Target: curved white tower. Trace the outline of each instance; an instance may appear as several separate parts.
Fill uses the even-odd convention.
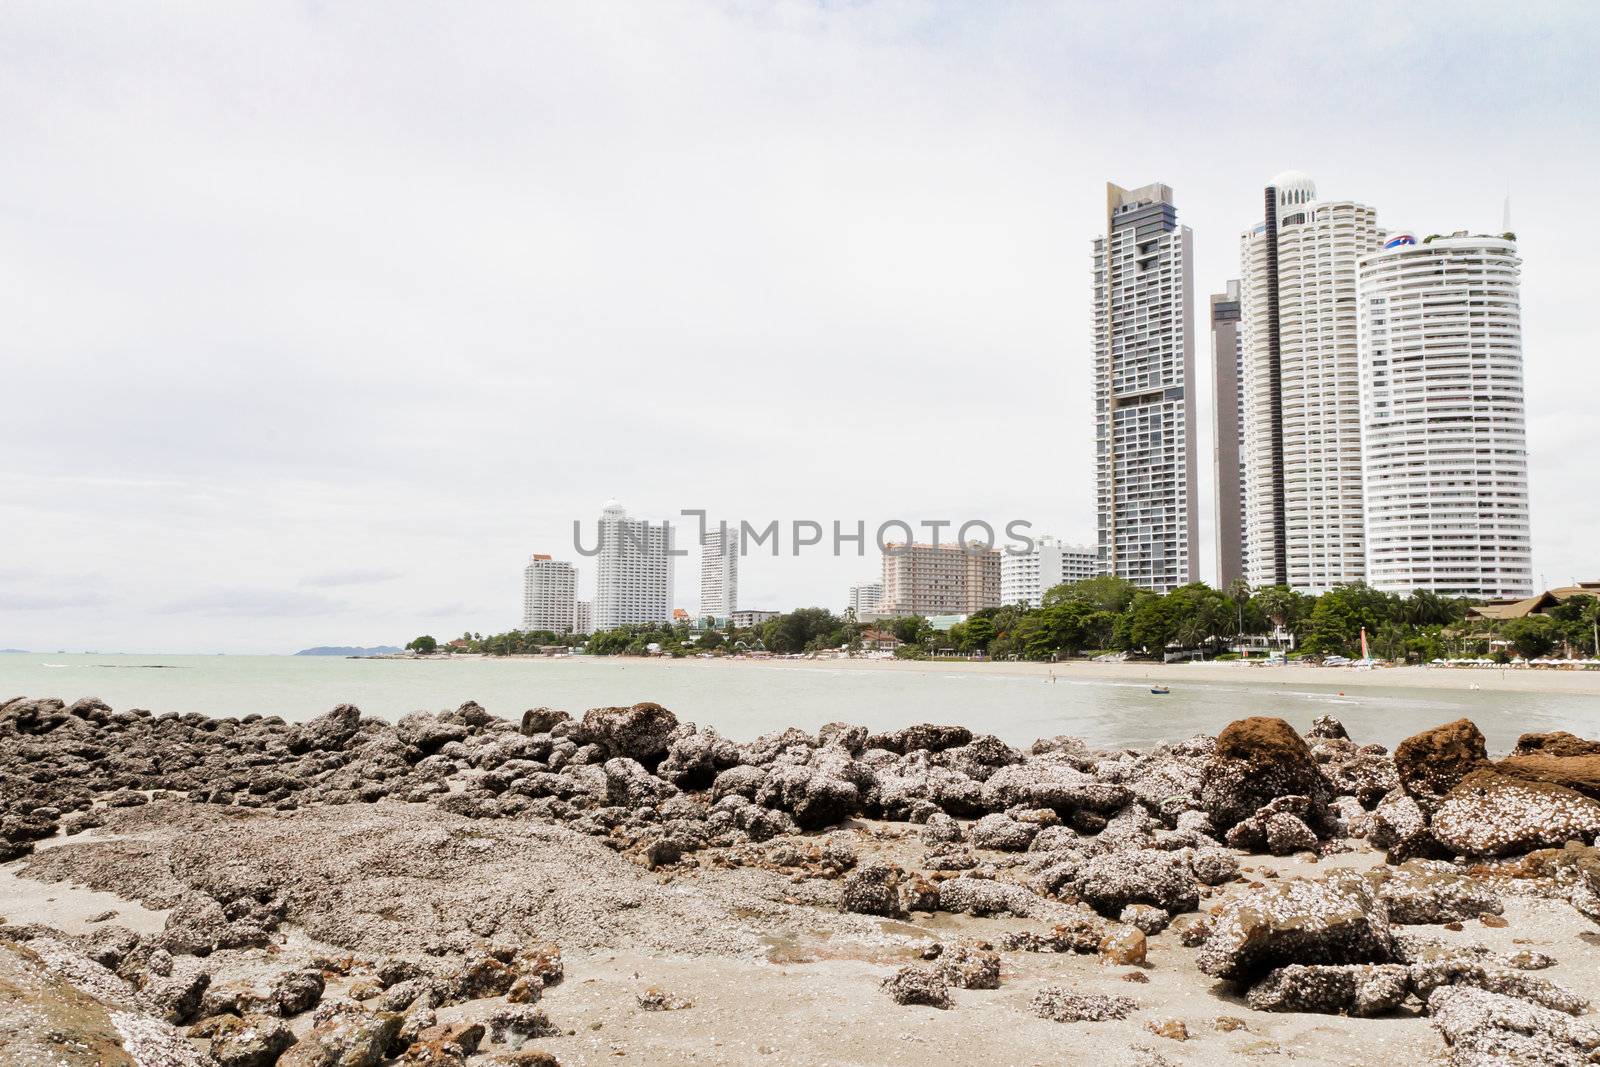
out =
[[[1289,170],[1273,179],[1264,196],[1264,222],[1241,237],[1241,414],[1248,580],[1254,585],[1286,584],[1299,591],[1316,593],[1361,580],[1365,573],[1359,398],[1355,299],[1358,260],[1380,248],[1380,233],[1374,208],[1349,200],[1319,201],[1311,177]]]
[[[1498,599],[1530,596],[1533,589],[1519,299],[1520,262],[1514,238],[1458,235],[1416,244],[1403,236],[1361,262],[1358,302],[1368,583],[1393,593],[1428,589],[1440,594]]]

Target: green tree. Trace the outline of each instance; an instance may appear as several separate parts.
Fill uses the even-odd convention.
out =
[[[438,647],[438,641],[431,635],[423,635],[415,638],[405,647],[409,650],[423,654],[430,654],[436,651]]]
[[[971,617],[963,624],[965,629],[960,646],[962,651],[986,654],[997,635],[994,625],[989,617],[979,614]]]
[[[1258,591],[1253,595],[1252,602],[1273,627],[1292,633],[1296,632],[1301,610],[1301,597],[1288,587],[1283,585],[1274,585]]]
[[[1161,655],[1175,636],[1176,626],[1172,603],[1165,597],[1153,594],[1145,594],[1138,597],[1124,616],[1128,621],[1127,638],[1133,647],[1140,648],[1153,655]]]
[[[905,644],[921,643],[931,632],[931,627],[926,618],[918,615],[896,617],[889,622],[889,629],[898,640]]]
[[[1043,607],[1069,600],[1090,604],[1096,609],[1120,614],[1127,611],[1140,591],[1131,581],[1112,575],[1103,575],[1093,578],[1053,587],[1043,595]]]
[[[1324,654],[1335,653],[1358,654],[1360,633],[1364,627],[1370,638],[1382,628],[1383,624],[1396,616],[1398,600],[1394,596],[1372,589],[1363,583],[1354,583],[1350,585],[1337,587],[1318,597],[1306,623],[1303,646],[1307,652]]]
[[[1508,620],[1501,629],[1501,636],[1509,642],[1513,651],[1525,658],[1531,659],[1546,656],[1554,649],[1558,632],[1557,621],[1547,616],[1530,615],[1524,618]]]

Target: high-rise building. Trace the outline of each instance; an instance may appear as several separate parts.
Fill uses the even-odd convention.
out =
[[[1244,578],[1248,553],[1243,492],[1244,468],[1240,453],[1243,436],[1242,393],[1242,341],[1240,333],[1241,299],[1239,280],[1229,280],[1223,293],[1210,296],[1210,313],[1215,405],[1214,448],[1218,588],[1226,589],[1234,580]]]
[[[701,545],[700,616],[725,620],[737,607],[738,566],[739,556],[739,533],[737,527],[721,524],[707,530]]]
[[[622,626],[657,623],[671,618],[674,580],[674,558],[667,554],[671,547],[671,527],[666,523],[656,524],[629,518],[624,508],[614,499],[605,504],[599,522],[599,545],[596,557],[596,594],[593,603],[593,625],[596,630],[607,630]]]
[[[1095,576],[1098,571],[1098,550],[1091,547],[1065,544],[1047,534],[1034,539],[1032,551],[1025,553],[1005,551],[1001,559],[1000,596],[1002,604],[1039,607],[1045,592],[1058,585],[1086,580]]]
[[[1299,591],[1318,593],[1365,577],[1359,385],[1355,299],[1357,263],[1381,244],[1375,209],[1350,200],[1319,201],[1312,178],[1293,170],[1277,176],[1264,190],[1264,220],[1241,237],[1241,334],[1242,355],[1247,577],[1254,586],[1285,584]]]
[[[533,554],[524,570],[522,630],[527,631],[548,631],[559,634],[573,632],[575,628],[576,571],[570,562],[553,560],[548,554]]]
[[[858,617],[864,614],[874,614],[880,612],[883,599],[883,585],[881,580],[863,580],[850,586],[847,608],[855,613]]]
[[[1102,570],[1162,593],[1198,578],[1198,520],[1195,442],[1192,232],[1178,225],[1172,189],[1158,183],[1131,190],[1107,183],[1106,233],[1094,241],[1094,398],[1096,413],[1097,552]]]
[[[575,600],[574,633],[581,634],[588,634],[593,632],[592,615],[592,602],[588,600]]]
[[[1367,580],[1374,588],[1400,593],[1425,589],[1443,595],[1495,599],[1527,597],[1533,590],[1519,289],[1520,264],[1514,235],[1470,236],[1461,232],[1416,243],[1410,234],[1396,235],[1361,262],[1359,276],[1360,385],[1365,503]]]
[[[898,615],[966,614],[1000,605],[1000,552],[976,542],[966,544],[888,544],[883,556],[883,613]]]

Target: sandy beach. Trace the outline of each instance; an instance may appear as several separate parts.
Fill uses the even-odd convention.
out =
[[[1013,676],[1123,682],[1150,681],[1170,685],[1192,682],[1291,687],[1311,685],[1351,689],[1370,687],[1403,687],[1438,690],[1592,694],[1600,697],[1600,670],[1589,671],[1515,668],[1443,668],[1405,666],[1364,669],[1230,662],[1164,664],[1142,661],[1102,663],[1075,660],[1058,663],[865,659],[789,659],[743,660],[731,659],[681,660],[674,663],[736,668],[748,665],[879,671],[936,672],[978,671]]]
[[[1600,1045],[1591,1005],[1600,999],[1600,744],[1562,733],[1530,734],[1498,761],[1470,722],[1443,723],[1389,753],[1323,715],[1302,733],[1282,719],[1258,717],[1147,749],[1095,747],[1061,735],[1018,748],[958,725],[919,723],[881,732],[840,722],[735,743],[653,704],[497,718],[475,704],[386,721],[347,705],[307,722],[115,710],[98,701],[16,700],[0,705],[0,1062],[39,1067],[568,1067],[618,1062],[791,1065],[974,1062],[1013,1064],[1414,1063],[1587,1063]],[[855,662],[840,670],[953,670],[970,666]],[[741,670],[774,665],[699,662],[688,670]],[[1097,664],[1113,678],[1139,669]]]

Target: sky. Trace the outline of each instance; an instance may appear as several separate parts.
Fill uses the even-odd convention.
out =
[[[127,4],[16,0],[0,7],[0,467],[0,645],[41,651],[266,652],[503,630],[520,624],[521,567],[533,551],[576,560],[585,596],[594,573],[572,548],[574,519],[591,525],[608,497],[653,520],[691,509],[752,522],[1021,519],[1071,542],[1093,536],[1090,242],[1103,223],[1104,184],[1168,183],[1195,237],[1197,306],[1238,272],[1238,235],[1258,219],[1262,185],[1286,168],[1311,173],[1322,195],[1372,203],[1386,228],[1498,231],[1508,189],[1520,245],[1536,576],[1547,585],[1600,577],[1600,480],[1593,457],[1597,280],[1590,186],[1600,169],[1600,9],[1573,4],[1119,4],[822,2]],[[842,606],[850,582],[879,572],[877,552],[844,556],[785,552],[742,561],[741,607]],[[1202,431],[1203,576],[1213,575],[1209,426]],[[678,603],[697,607],[698,564],[679,561]],[[1201,334],[1199,380],[1209,378],[1209,336]]]

